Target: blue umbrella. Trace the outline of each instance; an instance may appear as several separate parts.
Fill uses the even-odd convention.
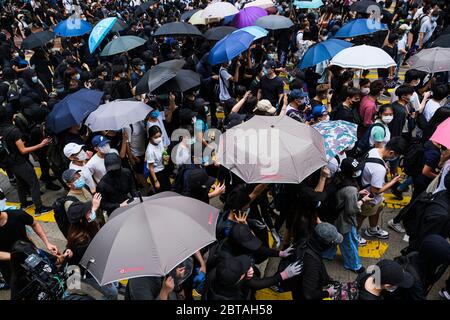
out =
[[[235,32],[244,31],[249,33],[256,37],[253,39],[256,40],[257,40],[266,36],[267,36],[268,32],[268,31],[263,28],[256,26],[247,26],[249,27],[242,28],[238,30],[234,31]]]
[[[311,1],[296,1],[294,2],[294,6],[299,9],[315,9],[320,7],[324,5],[325,4],[321,1],[323,0],[313,0]]]
[[[91,31],[92,29],[92,25],[87,22],[81,19],[77,18],[69,18],[63,21],[62,21],[55,27],[54,31],[58,36],[65,37],[74,37],[83,35]]]
[[[374,19],[356,19],[347,23],[338,30],[335,36],[337,38],[346,38],[369,34],[383,30],[388,30],[387,25],[379,22]]]
[[[307,50],[302,59],[300,63],[300,69],[304,69],[315,65],[326,60],[329,60],[335,56],[339,52],[346,48],[353,46],[353,44],[349,42],[337,39],[328,39],[328,40],[318,43],[312,46]]]
[[[48,116],[46,121],[47,127],[55,133],[59,133],[66,129],[79,124],[92,112],[97,109],[103,96],[103,92],[94,90],[85,89],[83,88],[76,92],[67,96],[61,101],[57,103],[52,111]]]
[[[89,45],[90,53],[92,54],[96,49],[117,21],[117,17],[111,17],[102,20],[93,28],[89,37]]]
[[[234,32],[228,35],[217,43],[210,51],[208,59],[211,65],[215,65],[229,61],[244,51],[248,49],[253,40],[254,40],[255,36],[247,32],[243,31],[237,31],[239,32]]]

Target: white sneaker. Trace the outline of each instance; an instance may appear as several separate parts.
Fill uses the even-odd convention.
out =
[[[389,237],[389,233],[378,226],[377,225],[376,230],[373,230],[370,228],[365,229],[364,234],[365,237],[369,238],[388,239]]]
[[[392,229],[398,233],[403,233],[407,232],[405,230],[400,223],[394,223],[393,219],[392,219],[388,221],[388,226]]]
[[[440,297],[446,300],[450,300],[450,293],[447,291],[443,289],[441,290],[440,290],[438,294],[439,294]]]
[[[360,236],[358,236],[358,242],[359,246],[363,247],[364,246],[367,244],[367,240],[363,238]]]

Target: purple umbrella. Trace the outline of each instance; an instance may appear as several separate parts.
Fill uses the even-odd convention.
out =
[[[261,17],[268,15],[266,10],[263,9],[259,7],[249,7],[243,9],[234,17],[233,21],[233,25],[237,27],[238,28],[242,28],[250,26],[253,26],[256,20]]]

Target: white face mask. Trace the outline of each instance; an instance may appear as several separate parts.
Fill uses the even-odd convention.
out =
[[[396,290],[397,290],[398,286],[391,286],[390,288],[386,288],[387,291],[392,293],[393,292]]]
[[[1,200],[0,201],[0,211],[2,211],[6,209],[6,198]]]
[[[162,142],[162,138],[160,137],[158,138],[153,139],[153,142],[156,144],[160,144]]]
[[[109,144],[104,145],[103,147],[99,147],[100,152],[104,154],[106,154],[110,153],[110,149],[111,149]]]
[[[383,122],[387,124],[388,124],[393,120],[393,116],[383,116],[382,119]]]
[[[368,95],[370,92],[370,88],[361,88],[361,94],[366,95]]]
[[[82,150],[78,153],[77,158],[80,161],[86,161],[87,159],[87,155],[85,151],[83,150]]]
[[[362,173],[362,170],[358,170],[354,172],[353,177],[356,178],[360,177]]]
[[[323,121],[329,121],[330,120],[330,116],[328,115],[324,117]]]

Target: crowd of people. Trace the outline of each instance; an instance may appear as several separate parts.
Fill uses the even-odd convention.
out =
[[[408,58],[431,46],[436,38],[448,31],[449,2],[437,0],[410,0],[377,2],[382,10],[376,18],[387,24],[387,30],[347,39],[354,44],[368,44],[381,48],[395,60],[397,66],[377,70],[378,80],[370,79],[368,71],[345,69],[325,62],[300,70],[299,62],[310,47],[333,37],[344,24],[357,18],[369,18],[374,14],[351,11],[352,0],[329,0],[319,9],[298,9],[289,2],[275,1],[273,12],[290,18],[295,24],[291,28],[272,31],[230,62],[212,66],[207,58],[215,42],[198,37],[158,37],[153,34],[163,24],[180,20],[181,14],[190,10],[205,8],[209,1],[160,1],[138,14],[135,8],[141,2],[112,0],[0,0],[0,153],[7,149],[8,157],[2,157],[1,165],[18,194],[20,208],[7,207],[5,194],[0,194],[0,289],[11,289],[11,299],[21,299],[27,283],[22,265],[28,251],[37,253],[58,267],[64,263],[77,266],[92,240],[116,209],[129,206],[134,199],[170,190],[207,203],[220,203],[221,211],[217,225],[217,242],[197,252],[165,277],[130,278],[125,290],[125,300],[193,300],[193,289],[205,300],[253,300],[257,290],[270,287],[280,292],[290,291],[294,300],[402,299],[425,300],[431,288],[445,272],[450,262],[450,153],[446,146],[430,139],[438,126],[450,117],[449,70],[432,74],[408,67]],[[309,126],[325,121],[344,120],[357,125],[357,142],[337,155],[299,184],[248,184],[219,163],[210,149],[211,156],[199,156],[194,150],[211,148],[211,128],[224,132],[256,116],[277,116],[282,115]],[[141,101],[153,108],[146,118],[120,129],[92,132],[83,121],[57,134],[46,126],[47,117],[61,100],[81,89],[97,90],[103,93],[102,104],[119,99]],[[20,42],[38,30],[53,30],[57,24],[74,14],[94,25],[106,17],[119,17],[127,26],[124,30],[110,33],[103,45],[118,35],[133,35],[147,40],[142,47],[111,56],[100,56],[100,50],[90,53],[87,34],[79,37],[61,37],[31,51],[21,49]],[[389,231],[379,226],[385,205],[383,193],[390,191],[400,200],[412,189],[411,202],[388,224],[392,232],[409,234],[410,242],[398,258],[377,262],[381,283],[376,283],[374,273],[363,266],[357,250],[371,239],[389,240]],[[184,59],[184,68],[200,74],[201,85],[183,92],[136,94],[136,86],[146,72],[157,64],[174,59]],[[64,216],[67,224],[57,222],[67,241],[64,251],[49,242],[39,222],[23,211],[34,205],[34,218],[53,211]],[[355,273],[355,282],[342,284],[330,277],[323,261],[335,259],[338,246],[342,255],[344,268]],[[84,282],[90,284],[107,299],[117,299],[121,285],[114,283],[101,286],[80,266]],[[41,201],[41,181],[48,192],[65,189],[64,196],[47,206]],[[282,258],[276,274],[264,275],[259,266],[272,257]],[[47,247],[47,253],[30,243],[27,226],[31,227]],[[438,292],[443,299],[450,300],[450,282]],[[222,20],[197,27],[202,31],[227,23]],[[185,133],[173,142],[172,133],[181,128]],[[240,10],[247,1],[230,1]],[[41,172],[39,180],[33,168],[38,164]],[[362,228],[367,217],[368,227]]]

